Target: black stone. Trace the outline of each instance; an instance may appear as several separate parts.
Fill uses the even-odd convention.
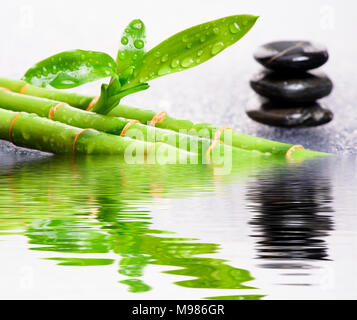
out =
[[[255,92],[265,97],[280,101],[286,101],[294,103],[311,102],[324,97],[330,94],[333,88],[333,82],[323,73],[314,71],[305,73],[293,74],[285,74],[264,70],[254,76],[250,82],[251,86]]]
[[[333,114],[329,109],[322,108],[320,104],[316,103],[305,104],[299,107],[294,105],[289,105],[288,103],[282,104],[268,100],[268,99],[261,98],[251,100],[250,104],[246,112],[249,117],[257,122],[272,126],[281,127],[287,127],[292,128],[320,126],[329,122],[333,119]]]
[[[317,68],[321,66],[327,62],[329,57],[326,47],[318,44],[307,41],[282,41],[278,42],[272,42],[258,48],[253,57],[261,64],[270,69],[278,71],[287,71],[291,70],[296,71],[305,71]]]

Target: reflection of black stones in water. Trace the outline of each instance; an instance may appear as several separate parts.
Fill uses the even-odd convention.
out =
[[[257,240],[258,259],[277,260],[281,261],[283,268],[288,268],[291,262],[309,260],[328,260],[327,246],[325,238],[334,227],[330,215],[326,214],[333,211],[330,206],[331,198],[329,181],[318,177],[308,172],[304,174],[286,168],[286,172],[277,173],[271,176],[259,177],[255,185],[249,188],[247,197],[252,205],[249,209],[256,214],[250,222],[254,227],[254,236]],[[273,264],[275,269],[281,264]]]
[[[304,71],[314,69],[319,67],[326,63],[329,57],[326,47],[309,41],[279,41],[266,44],[258,48],[253,57],[261,64],[267,68],[278,71]]]
[[[254,91],[262,96],[276,100],[298,103],[315,101],[330,94],[333,88],[332,82],[324,73],[318,72],[314,72],[294,74],[284,74],[265,70],[258,73],[251,79],[250,84]]]
[[[290,128],[319,126],[330,122],[333,118],[333,114],[330,110],[323,108],[316,102],[304,104],[297,106],[287,102],[283,103],[277,102],[262,98],[252,98],[246,111],[247,114],[251,119],[263,124],[279,127],[286,127]]]

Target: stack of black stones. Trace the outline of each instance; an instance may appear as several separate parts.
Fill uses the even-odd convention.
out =
[[[252,88],[258,95],[255,100],[250,103],[246,114],[252,119],[258,122],[268,125],[282,127],[309,127],[322,125],[330,122],[333,118],[333,113],[329,110],[322,107],[317,100],[329,95],[333,88],[333,84],[327,75],[321,72],[310,71],[321,66],[327,62],[329,56],[327,50],[322,46],[305,41],[283,41],[269,43],[258,48],[254,55],[255,59],[266,68],[253,77],[250,83]]]

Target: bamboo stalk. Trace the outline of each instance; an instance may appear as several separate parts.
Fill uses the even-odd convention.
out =
[[[0,78],[0,87],[4,87],[16,92],[19,92],[26,85],[26,89],[23,93],[29,95],[57,100],[65,102],[77,108],[86,109],[88,105],[94,98],[93,97],[55,90],[36,87],[27,84],[25,81]],[[285,156],[294,145],[260,138],[232,131],[232,138],[231,142],[233,147],[248,150],[255,150],[264,153],[270,153],[274,155]],[[194,124],[192,121],[176,119],[167,115],[162,122],[155,124],[159,128],[172,130],[177,132],[181,130],[186,130],[191,135],[197,135],[204,138],[213,138],[215,133],[219,130],[219,127],[204,123]],[[121,104],[110,112],[108,116],[121,117],[138,120],[143,123],[149,123],[156,113],[150,110],[145,110]],[[296,149],[291,155],[291,157],[298,158],[321,156],[328,155],[325,153],[302,149]]]
[[[43,88],[37,87],[29,84],[24,81],[20,80],[16,80],[4,78],[0,78],[0,87],[7,88],[14,92],[20,93],[32,96],[43,97],[49,99],[65,102],[74,107],[81,109],[86,109],[82,106],[88,106],[93,99],[93,97],[91,97],[75,93],[62,90],[54,90]]]
[[[49,118],[52,120],[61,122],[72,126],[85,129],[90,128],[111,134],[118,135],[134,136],[137,139],[149,142],[162,142],[187,151],[202,154],[212,153],[209,147],[213,146],[212,151],[222,156],[229,152],[234,156],[241,156],[245,150],[234,148],[224,144],[218,144],[212,145],[212,140],[184,134],[180,134],[171,130],[166,130],[134,122],[128,119],[97,114],[74,108],[64,103],[43,98],[33,97],[26,95],[14,93],[10,91],[0,90],[0,107],[8,110],[22,112],[34,113],[42,117]]]
[[[163,143],[159,144],[147,143],[148,142],[108,134],[91,129],[85,130],[54,121],[43,118],[36,115],[23,112],[16,112],[5,110],[0,108],[0,139],[8,140],[21,147],[25,147],[58,154],[69,153],[97,154],[120,155],[124,155],[127,150],[131,150],[131,155],[142,161],[146,159],[155,160],[159,160],[165,158],[165,161],[179,163],[186,161],[195,154],[173,147]]]

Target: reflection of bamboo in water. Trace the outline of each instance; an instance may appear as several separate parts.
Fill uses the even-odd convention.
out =
[[[209,167],[200,165],[194,166],[181,166],[127,165],[116,158],[102,157],[76,157],[75,165],[76,174],[72,174],[73,164],[62,158],[55,158],[49,161],[17,169],[11,176],[15,190],[28,190],[24,193],[18,193],[19,198],[16,203],[10,200],[11,196],[4,193],[0,194],[1,203],[11,203],[10,211],[15,214],[19,204],[32,220],[27,232],[31,244],[36,244],[36,250],[70,253],[105,253],[113,251],[121,256],[119,272],[129,278],[122,282],[129,285],[132,291],[146,291],[150,288],[138,278],[142,277],[144,268],[149,264],[176,266],[184,269],[167,272],[173,274],[191,276],[196,279],[177,282],[181,286],[193,288],[225,288],[235,289],[246,288],[243,283],[252,279],[248,271],[232,267],[218,259],[200,258],[195,255],[217,252],[217,245],[193,242],[189,239],[170,238],[162,236],[165,232],[150,229],[149,215],[140,208],[142,203],[152,200],[151,188],[153,181],[162,186],[162,196],[181,197],[212,189],[212,176]],[[63,265],[104,265],[114,262],[110,259],[66,258],[57,258]],[[55,206],[50,209],[48,199],[48,181],[51,181],[52,195]],[[89,216],[93,210],[97,211],[95,220],[79,216]],[[120,181],[126,181],[126,186],[121,185]],[[49,209],[53,212],[53,216],[48,215]],[[23,221],[17,221],[18,225],[23,225]],[[132,207],[134,202],[139,208]],[[92,228],[99,225],[100,229]]]
[[[110,193],[119,194],[123,200],[148,200],[152,198],[150,185],[160,185],[158,191],[162,197],[184,197],[194,195],[197,190],[202,195],[202,191],[212,191],[212,168],[202,165],[180,166],[128,165],[123,162],[118,162],[118,158],[102,157],[79,157],[72,162],[65,158],[59,157],[25,166],[14,171],[10,169],[6,180],[9,184],[0,195],[1,202],[10,204],[13,213],[19,214],[20,209],[33,215],[33,209],[47,217],[49,210],[45,203],[52,200],[55,207],[49,211],[62,216],[64,211],[74,215],[76,209],[81,210],[85,210],[92,192],[94,199],[103,184],[111,186]],[[239,177],[242,171],[256,167],[256,162],[244,161],[239,164]],[[221,177],[221,183],[226,183],[233,179],[232,175]],[[76,208],[72,206],[74,198],[76,202]],[[21,196],[18,202],[14,196]],[[265,165],[275,164],[273,162]],[[6,192],[11,192],[8,196]]]
[[[11,169],[10,170],[7,174],[7,179],[9,190],[11,194],[11,198],[15,204],[16,202],[17,204],[18,198],[17,191],[14,185],[13,174],[12,176]],[[25,214],[24,213],[20,208],[18,208],[17,213],[18,216],[22,217],[23,226],[27,227],[28,225],[28,221]],[[5,212],[8,213],[12,213],[9,211]]]
[[[10,170],[7,176],[8,176],[7,182],[8,181],[9,190],[11,191],[12,198],[15,202],[17,200],[16,189],[14,189],[13,179],[12,177],[11,170]]]
[[[111,188],[116,178],[113,174],[108,177],[100,194],[97,198],[99,209],[98,220],[111,224],[110,232],[113,236],[113,251],[122,257],[120,264],[119,273],[132,279],[121,282],[131,286],[131,291],[145,291],[150,288],[137,278],[143,277],[143,270],[149,264],[167,265],[183,267],[187,275],[197,277],[197,281],[192,280],[179,282],[179,285],[187,287],[236,288],[245,288],[242,282],[252,279],[247,271],[234,268],[227,265],[221,260],[195,257],[196,254],[212,253],[216,252],[216,245],[193,243],[180,243],[190,239],[181,239],[162,237],[153,234],[159,234],[163,232],[149,229],[150,225],[147,214],[138,216],[136,212],[127,212],[131,208],[126,208],[124,203],[115,194]],[[170,174],[166,174],[170,167],[150,167],[162,171],[160,176],[153,170],[149,178],[164,184],[158,177],[170,178]],[[150,196],[152,182],[148,179],[147,183],[148,191],[146,195]],[[168,272],[180,275],[182,270]],[[123,196],[129,190],[123,190]],[[171,174],[173,178],[177,176]]]
[[[217,245],[213,244],[203,243],[187,242],[191,239],[185,239],[166,237],[162,237],[159,235],[166,232],[150,229],[150,222],[147,221],[148,216],[138,216],[134,212],[131,217],[125,209],[120,210],[120,204],[117,206],[112,206],[112,201],[106,197],[98,198],[100,204],[100,212],[98,218],[101,221],[110,222],[111,227],[109,232],[112,236],[113,246],[113,251],[122,257],[119,268],[119,273],[135,280],[130,282],[126,281],[122,283],[132,284],[131,291],[137,292],[141,290],[149,290],[148,286],[138,279],[143,276],[145,267],[150,264],[159,265],[176,266],[184,269],[169,271],[165,273],[195,277],[196,279],[176,282],[180,286],[192,288],[241,289],[248,288],[241,283],[254,279],[250,275],[248,271],[235,268],[225,264],[223,260],[210,258],[200,258],[195,256],[202,254],[215,253],[217,249]]]
[[[202,197],[204,192],[212,190],[212,167],[201,165],[176,166],[172,165],[161,166],[157,165],[128,165],[123,162],[119,162],[116,157],[78,157],[71,162],[65,157],[56,157],[49,160],[44,160],[18,168],[13,172],[10,168],[6,181],[10,184],[8,188],[4,187],[0,195],[1,203],[9,204],[9,211],[18,215],[20,210],[30,215],[32,219],[46,217],[49,211],[55,215],[59,214],[62,218],[64,213],[75,214],[77,210],[81,211],[86,210],[91,192],[95,198],[101,187],[110,178],[107,184],[112,186],[110,189],[113,194],[119,194],[123,200],[148,200],[152,198],[150,184],[156,184],[160,186],[160,197],[184,197],[194,195],[197,190]],[[245,171],[252,173],[260,162],[253,162],[249,159],[242,159],[239,163],[239,172],[237,177],[241,177]],[[49,210],[45,203],[49,201],[49,183],[51,187],[51,197],[55,206]],[[232,175],[222,177],[221,183],[229,183],[233,179]],[[261,162],[266,166],[271,166],[277,162]],[[18,194],[22,197],[18,200],[11,198]],[[76,202],[76,207],[73,207],[73,198]],[[6,192],[11,192],[9,196]]]

